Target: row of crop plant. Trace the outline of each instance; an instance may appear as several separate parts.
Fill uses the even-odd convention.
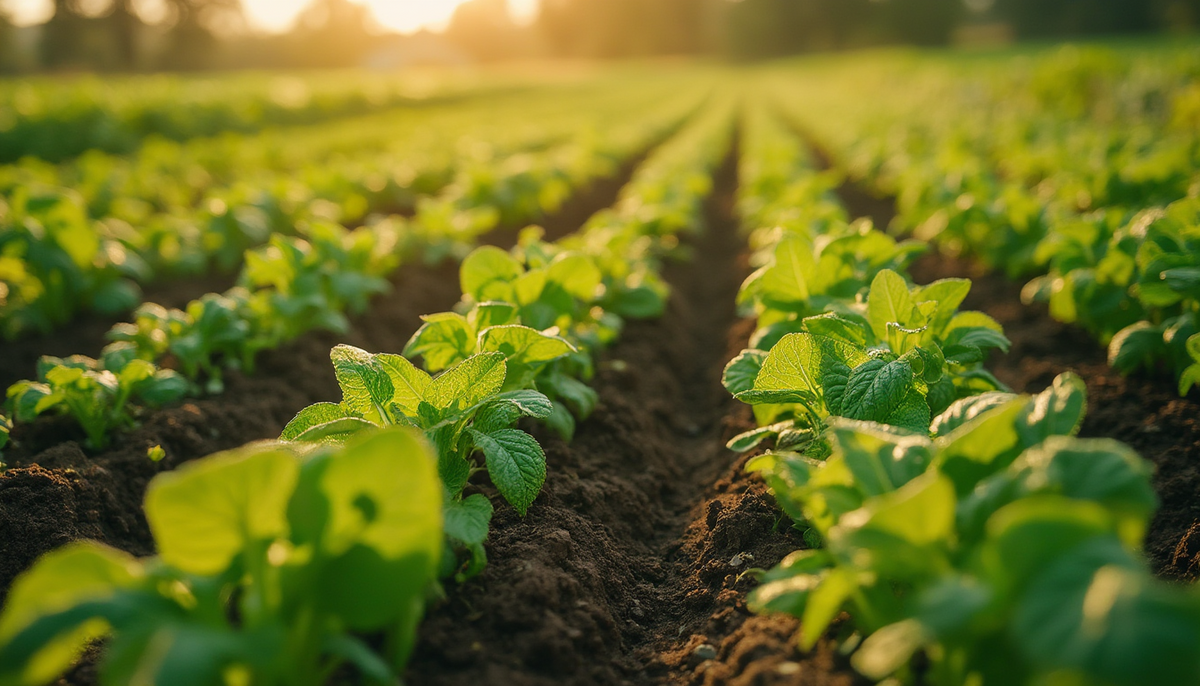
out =
[[[388,290],[387,276],[403,262],[422,254],[427,258],[465,254],[481,235],[495,228],[503,212],[517,207],[507,221],[531,221],[556,208],[564,197],[604,175],[612,175],[618,162],[629,159],[677,125],[683,113],[672,109],[613,130],[611,135],[585,144],[572,143],[542,151],[546,162],[495,171],[490,191],[466,195],[453,183],[412,219],[397,218],[350,230],[328,221],[300,222],[291,235],[274,234],[265,246],[247,251],[237,285],[226,292],[202,295],[181,311],[146,302],[137,308],[133,322],[116,324],[108,334],[112,341],[99,356],[45,357],[39,362],[36,379],[16,383],[7,390],[8,406],[17,423],[26,423],[47,412],[73,416],[84,429],[92,449],[106,445],[112,432],[131,425],[141,408],[162,406],[201,389],[214,394],[222,391],[222,369],[232,367],[252,372],[256,355],[315,328],[344,332],[348,326],[347,313],[363,313],[372,295]]]
[[[1200,60],[1189,47],[1134,53],[1070,47],[1039,55],[1017,70],[1006,60],[980,60],[958,69],[935,57],[901,61],[902,67],[869,59],[807,80],[801,72],[781,77],[776,92],[801,122],[833,147],[834,156],[856,176],[898,198],[897,227],[959,253],[964,251],[1011,276],[1033,277],[1022,294],[1026,302],[1045,301],[1056,319],[1084,327],[1109,347],[1110,365],[1125,374],[1139,369],[1174,374],[1181,396],[1200,381],[1200,179],[1200,94],[1193,78]],[[867,101],[857,95],[863,86],[880,95]]]
[[[1147,568],[1140,547],[1157,504],[1149,463],[1119,441],[1075,438],[1087,406],[1083,380],[1066,373],[1036,397],[1013,395],[981,367],[987,350],[1009,345],[999,326],[983,313],[958,310],[971,282],[955,278],[913,287],[902,269],[917,245],[897,242],[862,221],[851,225],[795,135],[760,111],[750,116],[741,211],[743,226],[754,237],[762,267],[742,286],[742,303],[761,325],[748,348],[729,364],[723,381],[736,398],[752,406],[760,428],[734,438],[729,447],[741,452],[768,445],[746,468],[761,475],[808,544],[763,575],[749,605],[759,613],[783,612],[801,618],[801,648],[812,648],[841,611],[849,611],[853,633],[843,639],[854,667],[866,677],[887,683],[968,684],[1102,684],[1195,683],[1200,677],[1200,592],[1159,583]]]
[[[646,117],[646,126],[614,126],[616,133],[596,133],[600,128],[644,112],[662,101],[645,90],[569,95],[555,88],[543,95],[420,109],[267,134],[149,145],[130,158],[90,155],[57,167],[36,161],[0,168],[0,279],[6,292],[0,300],[0,332],[9,337],[49,331],[68,322],[82,309],[117,315],[140,303],[140,286],[162,278],[231,271],[239,265],[246,250],[267,243],[274,234],[292,235],[299,223],[329,221],[354,226],[398,214],[415,215],[423,227],[467,223],[481,232],[501,221],[517,221],[556,208],[580,176],[601,175],[645,141],[648,134],[684,115],[680,105]],[[536,128],[527,122],[531,105],[544,112]],[[487,204],[489,211],[465,215],[464,207]],[[679,98],[694,104],[695,93]]]
[[[32,78],[0,82],[0,162],[11,162],[28,156],[58,162],[92,150],[126,155],[153,138],[179,141],[233,131],[249,133],[276,126],[307,124],[401,107],[418,107],[429,103],[498,94],[535,85],[527,79],[494,77],[489,87],[475,79],[444,76],[436,85],[423,78],[406,75],[381,78],[379,74],[361,76],[344,73],[330,74],[311,73],[282,76],[251,74],[222,78],[158,75],[117,79],[80,76],[68,78]]]

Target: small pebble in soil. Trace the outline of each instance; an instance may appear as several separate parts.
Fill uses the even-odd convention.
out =
[[[779,664],[775,669],[776,672],[781,675],[793,675],[798,674],[801,670],[801,665],[798,663],[790,661],[786,661]]]
[[[754,557],[752,554],[743,552],[735,555],[731,558],[728,564],[732,567],[740,567],[745,564],[754,562]]]
[[[717,650],[712,644],[702,644],[693,649],[693,657],[702,661],[715,659],[717,656]]]

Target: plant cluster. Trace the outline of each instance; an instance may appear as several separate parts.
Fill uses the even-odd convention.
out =
[[[992,392],[960,400],[934,419],[931,428],[915,431],[871,421],[840,419],[830,421],[828,457],[820,460],[789,451],[768,452],[748,467],[763,474],[783,507],[820,547],[795,552],[767,574],[749,602],[756,611],[786,612],[802,618],[802,647],[812,647],[838,613],[849,609],[855,621],[853,666],[868,678],[939,684],[1102,683],[1106,684],[1191,683],[1200,678],[1200,594],[1156,581],[1141,556],[1142,539],[1158,502],[1150,481],[1152,466],[1116,440],[1074,438],[1086,405],[1082,380],[1065,374],[1043,393],[1034,397]]]
[[[0,619],[0,683],[36,686],[57,678],[90,642],[106,636],[105,656],[99,667],[99,683],[113,686],[140,683],[205,686],[215,684],[321,685],[345,664],[355,669],[368,684],[395,684],[409,657],[428,594],[433,590],[441,557],[442,495],[430,449],[414,430],[397,428],[373,433],[338,448],[286,443],[262,443],[202,459],[156,477],[147,488],[145,511],[159,555],[142,560],[95,542],[74,543],[46,555],[15,581]],[[363,639],[382,634],[382,641]]]
[[[430,239],[443,251],[486,232],[502,221],[524,221],[554,210],[570,190],[610,171],[614,160],[625,160],[670,130],[694,101],[684,84],[679,104],[657,109],[650,117],[630,117],[660,102],[660,91],[601,88],[594,94],[565,98],[554,88],[537,95],[399,111],[311,127],[177,143],[156,139],[128,158],[94,153],[55,167],[35,158],[0,169],[0,334],[10,338],[33,331],[50,332],[83,310],[114,314],[132,309],[141,299],[139,286],[158,278],[236,269],[246,252],[278,235],[293,236],[298,225],[325,222],[356,226],[397,215],[416,215],[411,222],[395,218],[415,240]],[[636,121],[605,135],[587,134],[609,117]],[[543,112],[536,126],[527,120],[529,106]]]
[[[1125,374],[1141,367],[1153,371],[1165,366],[1179,379],[1179,393],[1184,396],[1200,379],[1200,321],[1200,201],[1189,197],[1162,208],[1141,211],[1117,228],[1108,228],[1116,213],[1103,213],[1074,223],[1043,243],[1049,258],[1049,273],[1030,282],[1024,292],[1027,300],[1047,300],[1054,318],[1079,324],[1109,343],[1109,364]]]
[[[807,232],[789,226],[758,233],[780,238],[742,294],[761,319],[756,344],[729,363],[723,381],[736,398],[753,405],[760,428],[735,437],[729,447],[747,451],[769,440],[770,450],[751,459],[746,468],[761,475],[809,545],[766,572],[748,604],[756,612],[785,612],[801,619],[801,648],[812,649],[841,611],[851,612],[853,632],[842,636],[853,665],[864,676],[889,683],[970,684],[1085,683],[1191,683],[1200,678],[1200,593],[1157,583],[1141,558],[1141,543],[1157,504],[1148,463],[1117,441],[1075,439],[1086,405],[1084,382],[1067,373],[1039,396],[1013,396],[979,365],[989,349],[1005,349],[1008,343],[996,323],[978,312],[956,312],[971,283],[955,278],[912,289],[896,270],[876,270],[867,288],[852,278],[842,299],[811,292],[830,269],[801,248],[825,243],[831,212],[819,211]],[[769,199],[746,198],[745,222],[772,221]],[[781,183],[763,178],[755,188],[781,188]]]
[[[340,403],[318,403],[303,410],[283,429],[282,440],[333,443],[386,426],[400,425],[421,428],[437,452],[438,471],[445,489],[446,552],[441,576],[463,580],[480,572],[486,563],[485,543],[494,507],[482,493],[466,494],[471,475],[484,470],[501,496],[523,516],[540,492],[546,476],[546,455],[536,439],[515,425],[523,416],[541,420],[567,440],[573,436],[577,419],[589,416],[598,398],[585,382],[594,373],[594,352],[618,336],[623,317],[653,317],[661,313],[667,298],[658,260],[675,247],[679,230],[693,230],[712,184],[697,182],[697,174],[712,174],[728,149],[733,114],[727,105],[693,123],[647,160],[622,192],[623,202],[613,211],[596,214],[579,232],[556,243],[545,242],[536,228],[525,231],[511,253],[491,246],[478,248],[463,260],[459,275],[464,297],[455,311],[427,315],[401,355],[371,353],[348,346],[337,346],[330,355],[343,397]],[[696,174],[675,172],[698,168]]]
[[[758,328],[750,340],[751,347],[729,363],[723,379],[728,391],[753,406],[759,428],[732,439],[730,447],[747,451],[768,438],[820,447],[825,423],[832,416],[867,419],[920,430],[958,398],[1004,387],[981,366],[990,349],[1007,350],[1008,343],[998,323],[982,313],[957,311],[971,287],[967,279],[946,279],[925,286],[911,287],[899,272],[924,246],[914,241],[899,242],[873,229],[867,220],[848,224],[822,183],[795,137],[763,112],[749,121],[747,157],[771,160],[745,166],[752,174],[739,202],[744,227],[751,229],[756,261],[764,263],[744,283],[738,297],[743,308],[757,316]],[[811,202],[829,207],[798,213],[772,199],[816,192]]]

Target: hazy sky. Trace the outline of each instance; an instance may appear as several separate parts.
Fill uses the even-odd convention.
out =
[[[391,29],[404,32],[412,32],[424,27],[437,28],[444,26],[451,16],[455,8],[467,0],[357,0],[373,9],[374,14],[381,24]],[[247,16],[254,25],[267,30],[277,31],[287,29],[294,17],[312,0],[242,0]],[[9,9],[18,24],[40,23],[50,16],[51,0],[0,0],[0,5]],[[517,17],[528,17],[535,11],[538,0],[508,0]],[[156,0],[139,0],[139,4],[147,5],[148,10],[153,11]]]

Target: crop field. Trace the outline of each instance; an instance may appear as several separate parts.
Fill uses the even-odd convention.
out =
[[[966,52],[878,50],[736,66],[671,61],[465,76],[457,72],[43,78],[0,81],[0,519],[0,686],[653,685],[1187,686],[1200,684],[1200,211],[1200,44],[1165,40]]]

